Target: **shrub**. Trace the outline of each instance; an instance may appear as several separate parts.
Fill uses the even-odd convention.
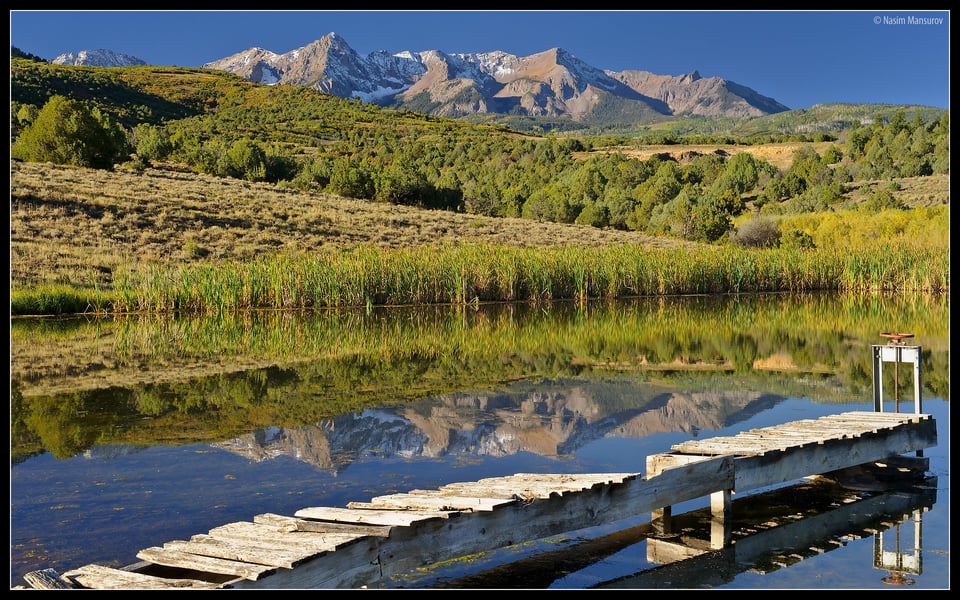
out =
[[[876,213],[888,209],[893,209],[902,210],[908,208],[905,204],[894,196],[890,189],[880,189],[872,193],[870,197],[860,205],[860,209],[865,212]]]
[[[760,217],[754,217],[743,223],[738,229],[733,231],[731,235],[732,241],[738,245],[749,247],[776,247],[780,244],[781,232],[777,223],[771,219]]]
[[[803,231],[797,230],[791,230],[781,235],[780,247],[784,249],[814,249],[816,246],[811,235]]]

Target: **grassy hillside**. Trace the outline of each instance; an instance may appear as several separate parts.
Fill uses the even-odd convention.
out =
[[[823,257],[810,281],[770,280],[745,253],[731,259],[755,274],[733,285],[774,290],[779,286],[942,287],[946,278],[941,260],[916,277],[881,272],[881,279],[831,271],[843,252],[871,253],[870,244],[898,244],[905,239],[922,249],[902,262],[903,270],[929,252],[949,248],[949,117],[891,107],[874,124],[846,130],[833,137],[762,143],[764,138],[667,134],[657,147],[637,138],[612,147],[608,138],[526,134],[494,123],[478,124],[375,106],[293,86],[262,86],[222,72],[171,67],[104,68],[63,66],[11,58],[12,155],[38,162],[11,162],[11,290],[55,286],[113,294],[117,273],[139,276],[158,267],[157,279],[181,280],[188,275],[175,269],[289,255],[368,248],[401,252],[414,248],[481,244],[517,248],[671,248],[698,264],[702,249],[733,245],[788,246],[780,258],[800,269],[806,259],[791,252],[818,249],[840,254]],[[118,120],[130,159],[101,170],[46,164],[36,132],[56,121],[41,118],[45,101],[55,94]],[[529,253],[514,261],[537,281],[535,296],[607,294],[624,283],[615,277],[605,290],[597,286],[612,272],[587,274],[584,265],[603,256],[586,252],[579,256]],[[623,290],[724,290],[732,275],[713,265],[719,272],[682,272],[675,283],[632,282]],[[871,112],[869,107],[824,108],[782,123],[834,123]],[[449,272],[460,290],[445,280],[434,284],[465,301],[464,273]],[[512,298],[516,288],[493,290],[477,279],[478,295]],[[409,299],[424,291],[419,271],[405,285],[422,286],[398,294]],[[761,217],[766,237],[738,235]],[[411,260],[398,254],[369,254],[376,261]],[[445,269],[471,267],[447,264],[426,277],[447,277]],[[46,141],[58,145],[70,132],[68,127]],[[458,255],[447,259],[473,261],[478,257]],[[662,268],[635,264],[625,268]]]
[[[169,67],[140,67],[106,68],[60,65],[23,59],[10,59],[11,100],[15,105],[29,104],[40,108],[52,95],[62,95],[90,102],[128,127],[141,123],[158,123],[197,115],[214,110],[227,98],[255,85],[235,75],[210,70]]]
[[[399,249],[426,245],[486,242],[521,247],[555,247],[567,245],[594,247],[622,244],[644,244],[653,247],[681,247],[689,243],[634,232],[607,230],[582,225],[535,222],[517,218],[496,218],[375,203],[325,194],[300,192],[268,184],[153,168],[142,173],[116,172],[57,165],[15,161],[11,162],[11,288],[62,283],[86,287],[111,285],[113,272],[121,264],[143,262],[202,263],[214,260],[246,260],[283,251],[308,251],[333,248],[346,249],[362,245]]]

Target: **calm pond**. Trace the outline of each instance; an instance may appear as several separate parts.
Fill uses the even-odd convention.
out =
[[[922,410],[937,420],[938,445],[923,452],[931,464],[923,484],[893,491],[865,491],[847,507],[837,490],[786,486],[749,508],[751,494],[734,495],[737,518],[758,523],[818,508],[824,515],[808,518],[805,536],[755,539],[750,555],[722,553],[664,564],[657,562],[646,513],[631,520],[506,549],[371,584],[375,587],[573,588],[885,589],[897,584],[926,589],[949,589],[949,297],[921,295],[764,295],[641,299],[620,303],[476,306],[294,313],[260,312],[212,316],[142,316],[11,320],[11,587],[24,585],[23,574],[45,567],[65,571],[93,563],[119,567],[136,562],[136,552],[264,513],[290,514],[309,506],[340,507],[377,496],[515,473],[644,472],[646,457],[684,441],[854,410],[873,410],[872,345],[886,343],[883,332],[909,332],[922,351]],[[886,411],[914,412],[912,368],[897,371],[884,366]],[[696,531],[708,497],[672,507]]]

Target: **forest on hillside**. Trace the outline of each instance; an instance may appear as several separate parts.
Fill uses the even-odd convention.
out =
[[[701,242],[732,241],[751,246],[812,243],[800,230],[787,236],[774,224],[781,216],[850,210],[871,213],[909,208],[897,195],[899,179],[949,174],[949,113],[893,111],[888,119],[852,123],[841,131],[738,137],[723,134],[670,137],[670,143],[709,143],[832,142],[824,152],[803,146],[787,168],[779,168],[748,153],[694,153],[682,160],[658,155],[641,161],[621,152],[596,152],[581,160],[573,155],[615,143],[641,144],[650,140],[528,134],[497,124],[478,125],[404,110],[387,109],[294,86],[261,86],[227,74],[197,69],[135,67],[123,68],[70,67],[11,58],[11,156],[16,159],[101,168],[138,170],[172,165],[205,174],[276,184],[281,187],[372,201],[498,217],[515,217],[641,232]],[[881,181],[864,201],[852,203],[847,191],[858,181]],[[948,205],[946,194],[934,202]]]

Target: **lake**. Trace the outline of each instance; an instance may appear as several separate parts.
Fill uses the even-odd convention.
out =
[[[796,548],[762,548],[748,561],[713,555],[706,562],[666,565],[651,561],[657,542],[644,527],[650,516],[500,551],[370,587],[583,588],[627,587],[773,589],[891,587],[888,547],[908,548],[922,567],[903,571],[912,588],[949,588],[949,298],[936,296],[763,295],[751,296],[660,298],[597,304],[506,305],[297,313],[255,312],[234,315],[44,319],[14,319],[11,324],[11,587],[22,585],[25,572],[48,567],[62,572],[91,563],[120,566],[136,562],[137,551],[267,512],[290,514],[307,506],[341,506],[381,495],[517,473],[643,472],[645,457],[692,438],[734,434],[747,429],[853,410],[872,410],[872,345],[886,343],[880,332],[910,332],[922,350],[923,412],[935,416],[939,446],[926,450],[932,478],[919,490],[867,497],[841,514],[845,523]],[[913,386],[909,367],[895,375],[885,366],[885,410],[912,411]],[[695,517],[707,498],[674,507],[674,514]],[[827,494],[812,489],[806,506]]]

